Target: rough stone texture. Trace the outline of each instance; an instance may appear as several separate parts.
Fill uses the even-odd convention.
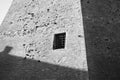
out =
[[[75,69],[80,70],[80,71],[79,75],[77,72],[78,77],[74,75],[76,73],[72,73],[74,76],[76,79],[71,78],[73,80],[88,80],[87,69],[86,53],[85,48],[84,35],[82,18],[81,9],[81,5],[79,0],[13,0],[12,6],[10,7],[9,11],[0,27],[0,34],[1,52],[2,50],[1,55],[3,55],[4,49],[6,45],[13,47],[13,48],[9,53],[10,56],[7,55],[6,58],[7,59],[13,62],[9,62],[9,61],[3,63],[6,63],[10,65],[11,65],[14,70],[15,68],[15,72],[13,71],[10,75],[14,77],[9,80],[15,80],[20,78],[20,80],[34,80],[30,77],[28,77],[28,75],[32,75],[36,72],[32,69],[36,68],[35,70],[40,69],[37,67],[41,65],[36,65],[36,61],[41,62],[51,65],[57,65],[62,67],[66,67],[70,68],[67,72],[63,71],[66,75],[66,77],[69,70]],[[63,33],[61,32],[66,32],[66,38],[65,49],[61,49],[53,50],[53,40],[54,34],[59,33]],[[41,80],[70,80],[70,78],[69,79],[62,77],[58,77],[62,79],[55,78],[57,77],[56,73],[55,76],[54,74],[54,70],[52,75],[54,75],[52,79],[46,77],[46,79],[42,78],[41,74],[43,75],[44,73],[43,74],[39,72],[40,76],[39,75],[35,76],[34,74],[34,77]],[[16,58],[11,60],[11,55],[12,56],[17,57],[25,58],[23,59],[28,61],[19,60]],[[36,60],[35,64],[30,60]],[[25,72],[30,74],[24,76]],[[29,78],[22,79],[22,78],[26,76]],[[27,63],[31,65],[28,65],[33,67],[29,67],[28,68]],[[47,74],[51,74],[51,70],[49,73],[49,70]],[[17,60],[14,64],[14,60]],[[59,71],[58,69],[58,73],[62,73]],[[20,67],[24,66],[23,69]],[[17,65],[15,66],[13,68],[13,65]],[[5,70],[3,68],[3,67],[1,69]],[[13,76],[14,73],[16,75]],[[72,76],[71,74],[68,76]],[[45,67],[43,66],[44,67],[39,67],[41,68]],[[4,76],[3,79],[4,80]]]
[[[88,62],[88,68],[89,72],[90,80],[120,80],[120,1],[118,0],[82,0],[82,10],[83,14],[84,28],[85,32],[86,46]]]

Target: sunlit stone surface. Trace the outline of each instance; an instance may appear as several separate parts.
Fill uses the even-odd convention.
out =
[[[9,11],[0,27],[0,52],[4,49],[6,45],[13,46],[13,50],[8,54],[15,56],[22,57],[27,59],[38,60],[45,62],[62,66],[71,67],[69,68],[79,69],[84,71],[88,71],[87,67],[86,54],[84,38],[83,23],[82,21],[81,4],[80,0],[13,0],[12,6],[10,7]],[[59,49],[53,50],[53,44],[54,34],[60,33],[64,33],[62,32],[66,32],[65,48],[63,49]]]

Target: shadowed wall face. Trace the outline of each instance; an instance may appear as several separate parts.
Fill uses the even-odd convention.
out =
[[[85,33],[86,43],[88,59],[88,64],[89,70],[90,80],[119,80],[120,78],[120,42],[120,1],[118,0],[82,0],[82,8]]]

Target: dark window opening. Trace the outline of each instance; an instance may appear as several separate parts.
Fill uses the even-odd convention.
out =
[[[65,47],[65,43],[66,33],[58,33],[60,34],[55,34],[54,37],[53,46],[53,50],[58,49],[64,49]]]

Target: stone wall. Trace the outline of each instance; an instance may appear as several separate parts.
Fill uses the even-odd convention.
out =
[[[21,57],[25,59],[29,59],[45,62],[62,66],[65,66],[70,68],[77,69],[84,71],[88,71],[87,68],[86,53],[85,48],[84,35],[82,18],[81,7],[81,2],[78,0],[14,0],[0,28],[0,35],[1,43],[6,43],[1,46],[9,45],[13,47],[13,49],[9,54],[13,56]],[[64,32],[66,33],[65,48],[63,49],[59,49],[53,50],[53,44],[54,34],[61,33],[62,33]],[[87,80],[87,76],[86,74],[86,78]],[[80,79],[82,80],[82,76]]]
[[[84,26],[86,42],[88,63],[90,80],[119,80],[120,78],[120,42],[120,22],[120,1],[118,0],[82,0],[82,7]]]

